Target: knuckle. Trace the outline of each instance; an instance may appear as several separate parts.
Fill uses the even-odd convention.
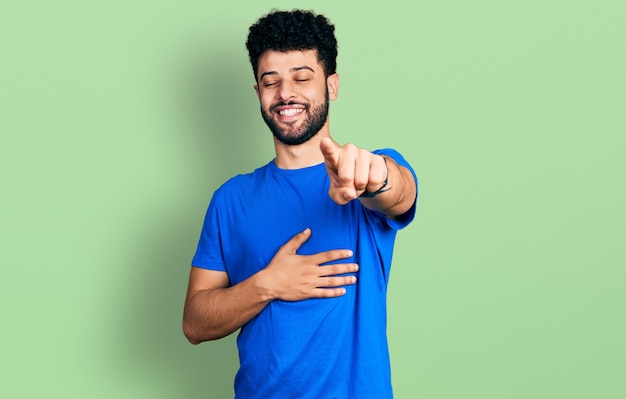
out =
[[[333,290],[329,289],[323,289],[320,294],[320,296],[324,298],[328,298],[333,297]]]
[[[364,189],[367,187],[368,181],[367,177],[363,176],[356,176],[354,180],[354,184],[355,188],[360,189]]]
[[[342,251],[340,250],[334,250],[327,252],[328,259],[329,261],[334,260],[340,259],[342,256],[341,257]],[[333,265],[329,267],[331,267],[331,271],[335,272],[338,266],[337,265]]]
[[[337,275],[345,273],[347,271],[344,264],[338,264],[333,266],[332,273],[333,275]],[[343,277],[342,280],[343,282]]]
[[[322,292],[321,296],[326,298],[330,298],[340,296],[344,294],[345,293],[345,289],[341,288],[336,288],[332,289],[326,289],[322,290]]]
[[[353,182],[354,176],[354,175],[350,173],[346,170],[341,170],[337,177],[338,183],[342,186],[344,186],[348,184]]]
[[[358,150],[358,148],[352,143],[348,143],[344,145],[344,148],[347,152],[352,154],[357,152]]]
[[[349,271],[349,265],[344,263],[340,264],[336,264],[335,267],[335,274],[340,274],[345,273]]]
[[[319,254],[320,264],[333,260],[331,252],[324,252]]]
[[[344,251],[342,250],[333,250],[332,252],[332,256],[333,260],[335,260],[340,259],[344,257]],[[334,273],[335,273],[340,269],[340,265],[339,264],[335,264],[331,266]]]

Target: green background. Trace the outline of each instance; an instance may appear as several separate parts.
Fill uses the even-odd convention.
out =
[[[228,177],[261,165],[274,156],[270,136],[260,117],[244,45],[248,26],[272,8],[304,7],[325,13],[337,26],[341,83],[339,99],[331,105],[331,130],[338,142],[352,142],[364,148],[396,147],[411,161],[420,179],[421,196],[416,221],[398,236],[389,296],[389,335],[396,398],[603,399],[626,397],[625,244],[626,58],[626,3],[622,1],[459,1],[415,2],[391,0],[357,6],[336,1],[248,1],[234,2],[141,0],[98,2],[73,1],[4,3],[0,8],[0,169],[1,177],[0,240],[1,366],[0,396],[10,398],[229,398],[237,362],[233,337],[195,347],[187,343],[179,327],[188,270],[210,194]]]

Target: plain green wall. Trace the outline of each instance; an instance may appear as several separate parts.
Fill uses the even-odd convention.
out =
[[[270,135],[260,118],[244,44],[248,26],[271,8],[313,7],[329,16],[337,26],[341,83],[339,99],[331,105],[331,130],[336,139],[371,149],[388,145],[399,149],[413,164],[419,176],[421,195],[416,222],[399,235],[389,293],[389,331],[395,392],[398,399],[609,399],[626,397],[625,242],[626,58],[624,50],[626,3],[620,0],[507,2],[494,0],[421,2],[389,0],[369,7],[331,1],[301,2],[97,1],[24,2],[0,6],[0,166],[2,194],[0,212],[1,396],[9,398],[229,398],[237,362],[234,337],[193,347],[181,333],[181,313],[189,264],[212,191],[228,177],[266,163],[273,155]]]

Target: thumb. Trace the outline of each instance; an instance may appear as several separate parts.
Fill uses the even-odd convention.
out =
[[[309,239],[311,235],[311,228],[306,228],[305,230],[299,233],[294,236],[286,243],[281,247],[281,251],[285,251],[289,254],[296,254],[297,250],[301,247],[301,245]]]
[[[324,157],[326,162],[333,165],[337,165],[339,161],[339,150],[340,146],[333,139],[329,137],[324,137],[320,142],[320,149]]]

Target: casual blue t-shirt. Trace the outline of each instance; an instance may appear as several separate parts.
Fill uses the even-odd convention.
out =
[[[360,266],[356,284],[346,286],[346,295],[335,298],[311,299],[292,302],[277,300],[271,302],[256,316],[241,328],[237,341],[241,366],[235,378],[235,398],[248,399],[340,398],[377,399],[392,398],[391,377],[386,332],[386,292],[396,231],[411,222],[416,205],[398,220],[392,220],[377,212],[368,210],[357,199],[343,206],[335,203],[328,195],[330,181],[324,164],[295,170],[279,169],[273,161],[249,174],[236,176],[228,181],[215,192],[209,206],[196,253],[192,261],[192,266],[227,272],[232,285],[239,283],[267,266],[281,246],[307,227],[312,231],[311,237],[298,249],[298,254],[305,255],[335,249],[352,249],[353,258],[338,260],[338,263],[356,262]],[[399,153],[389,148],[374,152],[392,157],[397,163],[413,170]]]

